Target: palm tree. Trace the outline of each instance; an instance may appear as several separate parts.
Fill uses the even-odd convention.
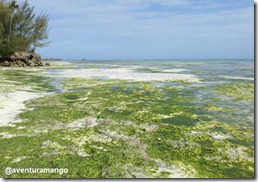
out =
[[[10,40],[11,32],[12,25],[14,14],[14,10],[19,8],[19,7],[16,3],[16,1],[12,1],[12,2],[9,7],[11,9],[12,13],[10,24],[9,30],[8,41],[8,46],[10,44]]]

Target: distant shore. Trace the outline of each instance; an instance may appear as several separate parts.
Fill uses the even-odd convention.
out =
[[[42,58],[42,60],[49,61],[63,61],[63,59],[57,58]]]

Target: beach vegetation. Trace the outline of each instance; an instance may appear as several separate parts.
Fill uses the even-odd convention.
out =
[[[42,47],[47,46],[49,42],[47,42],[49,28],[48,27],[49,16],[45,14],[37,14],[34,7],[29,5],[28,1],[26,0],[22,3],[18,3],[15,1],[4,0],[0,0],[0,56],[8,56],[17,51],[34,52],[37,47]]]

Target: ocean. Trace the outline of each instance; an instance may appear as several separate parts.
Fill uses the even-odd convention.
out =
[[[245,84],[254,85],[254,60],[249,59],[231,60],[65,60],[65,67],[57,69],[49,69],[47,73],[49,75],[58,75],[59,80],[53,82],[59,92],[62,90],[59,83],[62,78],[77,78],[77,77],[90,79],[111,80],[127,80],[137,82],[143,81],[146,82],[150,82],[156,86],[163,86],[165,85],[183,90],[187,88],[193,91],[192,95],[194,100],[190,103],[196,105],[213,104],[235,111],[233,112],[221,112],[220,114],[214,113],[212,114],[217,120],[233,124],[241,124],[253,128],[254,120],[254,103],[253,99],[249,100],[243,100],[240,102],[235,102],[226,96],[229,94],[220,94],[213,90],[218,90],[221,88],[216,88],[227,84],[232,85],[232,90],[227,89],[226,92],[234,92],[234,86]],[[188,83],[186,84],[177,84],[178,81]],[[245,90],[241,90],[241,92],[245,92]]]

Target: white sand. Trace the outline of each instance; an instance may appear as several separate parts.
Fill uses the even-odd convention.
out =
[[[254,78],[248,77],[237,77],[225,76],[221,76],[224,78],[228,79],[232,79],[245,80],[254,80]]]
[[[85,127],[91,128],[97,125],[98,125],[97,120],[96,118],[90,117],[85,117],[87,118],[80,119],[69,124],[66,126],[69,128],[79,129]]]
[[[139,81],[168,81],[182,80],[192,82],[199,82],[199,78],[194,75],[190,74],[170,73],[144,73],[136,72],[136,70],[125,68],[119,68],[115,69],[80,69],[76,70],[72,69],[67,69],[60,73],[60,76],[75,78],[75,77],[86,78],[96,78],[117,79],[128,80]],[[174,72],[178,72],[182,70],[174,70]]]
[[[184,69],[165,69],[163,70],[159,70],[162,71],[164,73],[178,73],[188,71],[190,70]]]
[[[24,91],[13,91],[15,92],[11,92],[3,94],[0,95],[0,126],[5,126],[16,120],[16,116],[23,111],[21,110],[26,108],[24,102],[24,101],[40,97],[45,95],[47,94],[41,93],[36,93]]]

